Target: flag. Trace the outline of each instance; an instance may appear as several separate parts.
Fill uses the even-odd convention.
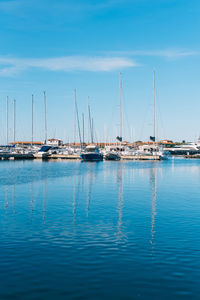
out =
[[[150,140],[154,142],[155,142],[155,137],[151,136],[150,135]]]
[[[117,136],[116,139],[121,142],[122,142],[122,137]]]

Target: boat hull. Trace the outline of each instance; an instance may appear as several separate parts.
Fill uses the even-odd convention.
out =
[[[193,149],[195,150],[187,149],[176,149],[178,150],[174,149],[170,149],[169,147],[168,151],[172,156],[175,155],[186,155],[190,154],[188,155],[200,154],[200,150],[197,150]]]
[[[122,158],[117,154],[113,153],[107,153],[104,158],[106,159],[104,160],[118,161]]]
[[[50,157],[49,153],[42,153],[38,152],[34,154],[33,153],[34,158],[43,159],[48,159]]]
[[[99,153],[82,153],[80,156],[83,161],[102,161],[103,159],[103,155]]]

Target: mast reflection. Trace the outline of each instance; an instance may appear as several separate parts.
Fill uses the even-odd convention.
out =
[[[72,205],[73,209],[73,223],[75,223],[76,211],[76,178],[77,177],[73,176],[73,201]]]
[[[43,207],[42,211],[43,215],[43,223],[45,223],[46,215],[46,200],[47,186],[47,180],[45,176],[44,183],[44,187],[43,202]]]
[[[32,222],[32,218],[34,207],[33,208],[34,204],[33,187],[33,183],[31,180],[30,185],[30,208],[31,216],[31,220]]]
[[[151,238],[150,242],[152,245],[153,248],[154,244],[155,232],[155,227],[156,209],[157,191],[157,168],[153,167],[151,170],[150,176],[151,181],[152,193],[152,210],[151,227]]]
[[[13,212],[16,213],[15,204],[15,199],[16,201],[15,197],[16,191],[15,184],[13,184],[13,188],[12,197],[12,204]]]
[[[119,167],[117,171],[117,176],[118,194],[118,203],[117,207],[118,213],[118,222],[117,231],[118,239],[120,239],[122,234],[122,229],[121,231],[122,224],[122,220],[123,214],[122,216],[123,202],[123,174],[122,165],[123,164],[119,163]]]
[[[78,202],[80,191],[81,186],[83,183],[83,181],[81,185],[81,176],[78,177],[78,180],[75,179],[77,179],[76,175],[74,175],[73,180],[73,204],[72,202],[73,210],[73,223],[75,223],[76,219],[76,213]]]
[[[92,189],[94,174],[91,172],[89,172],[87,178],[88,183],[87,187],[86,206],[86,215],[88,218],[89,212],[89,211],[91,200]]]
[[[9,204],[8,191],[9,187],[8,189],[8,185],[6,185],[5,188],[5,202],[4,207],[7,213],[8,206]]]

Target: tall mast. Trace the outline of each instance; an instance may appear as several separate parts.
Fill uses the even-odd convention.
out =
[[[75,146],[76,138],[76,89],[74,89],[74,144]]]
[[[93,127],[91,117],[90,110],[90,106],[88,103],[88,107],[89,121],[90,128],[91,138],[91,143],[93,143]]]
[[[7,97],[7,114],[6,125],[7,139],[6,140],[8,146],[8,95]]]
[[[13,138],[14,138],[13,142],[15,143],[16,139],[15,141],[16,137],[16,101],[14,98],[14,112],[13,119],[14,117],[13,122],[13,127],[14,125],[13,130]]]
[[[94,122],[92,117],[92,144],[94,141]]]
[[[82,148],[81,134],[80,129],[79,118],[77,105],[76,96],[76,88],[74,91],[74,95],[75,109],[77,121],[78,127],[79,137],[80,141],[80,145]]]
[[[34,96],[32,93],[32,144],[33,146],[33,142],[34,128],[34,123],[33,125],[34,121]]]
[[[120,71],[120,137],[122,141],[122,124],[123,120],[122,113],[122,74]]]
[[[44,114],[45,128],[45,145],[47,141],[47,123],[46,108],[46,93],[44,90],[44,112],[45,116]]]
[[[84,125],[84,113],[82,113],[82,121],[83,131],[82,135],[83,133],[82,139],[83,137],[83,141],[82,141],[84,145],[84,137],[85,139],[84,134],[84,128],[85,130]]]
[[[156,142],[156,100],[155,85],[155,69],[153,72],[153,98],[154,112],[154,138]]]
[[[89,145],[90,137],[89,139],[90,135],[90,114],[89,110],[90,102],[90,98],[88,95],[88,114],[89,112],[88,119],[88,143]]]

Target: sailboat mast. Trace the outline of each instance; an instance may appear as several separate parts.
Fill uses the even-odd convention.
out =
[[[80,145],[82,148],[81,134],[80,127],[79,118],[77,105],[76,96],[76,88],[74,91],[74,96],[75,108],[77,121],[78,127],[79,137],[80,141]]]
[[[6,141],[8,146],[8,95],[7,97],[7,101],[6,104],[7,102],[6,108],[7,106],[7,115],[6,124],[6,128],[7,132],[6,130],[7,134],[7,140]]]
[[[92,117],[91,121],[92,119],[92,128],[91,126],[92,130],[92,144],[94,141],[94,121]]]
[[[89,145],[90,137],[90,115],[89,110],[90,102],[90,98],[88,95],[88,143]]]
[[[13,119],[14,117],[13,122],[13,127],[14,125],[13,130],[13,140],[14,138],[13,142],[15,143],[16,135],[16,101],[14,98],[14,110]]]
[[[85,128],[84,123],[84,113],[82,113],[82,119],[83,133],[83,141],[82,141],[84,145],[84,138],[85,140],[84,134],[85,136],[84,131],[85,130],[84,126]]]
[[[33,146],[33,141],[34,127],[33,123],[34,121],[34,95],[32,95],[32,144]]]
[[[76,89],[74,89],[74,145],[75,147],[76,139]]]
[[[156,100],[155,85],[155,69],[153,72],[153,99],[154,113],[154,138],[156,142]]]
[[[45,122],[45,145],[47,141],[47,123],[46,108],[46,93],[44,90],[44,113],[45,115],[44,116],[45,120],[44,118]]]
[[[88,107],[89,121],[90,128],[91,138],[91,143],[93,143],[93,129],[91,117],[90,110],[90,106],[88,103]]]
[[[122,111],[122,74],[120,71],[120,137],[122,141],[122,124],[123,120]]]

